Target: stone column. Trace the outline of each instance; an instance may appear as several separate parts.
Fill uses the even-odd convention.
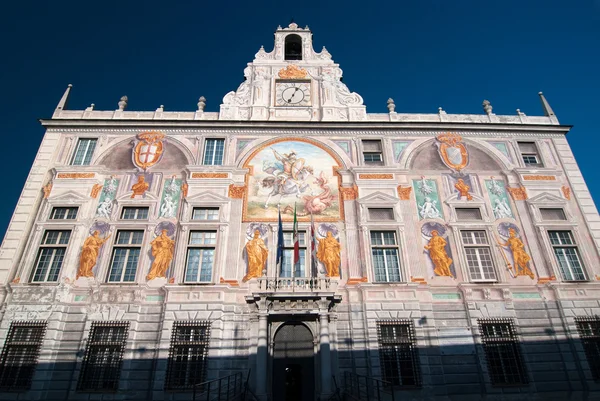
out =
[[[262,400],[266,400],[267,393],[268,349],[268,314],[265,312],[259,312],[258,335],[257,344],[256,367],[256,395]]]
[[[322,399],[331,394],[331,380],[332,375],[331,368],[331,357],[330,346],[329,329],[328,312],[320,312],[320,349],[321,371],[321,395]]]

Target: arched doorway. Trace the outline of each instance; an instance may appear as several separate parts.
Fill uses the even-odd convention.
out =
[[[280,327],[274,338],[272,387],[273,393],[272,400],[293,401],[313,401],[315,377],[314,372],[314,351],[313,336],[309,329],[303,324],[298,322],[289,322]]]

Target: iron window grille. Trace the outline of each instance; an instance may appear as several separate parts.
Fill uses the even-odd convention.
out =
[[[399,258],[398,253],[398,246],[395,231],[371,231],[371,249],[375,278],[375,282],[401,282]]]
[[[83,361],[78,383],[78,391],[93,392],[117,392],[121,371],[121,367],[128,334],[129,321],[118,321],[98,322],[92,322],[91,329]]]
[[[71,165],[89,165],[91,161],[97,142],[97,138],[86,138],[84,139],[79,139],[76,149],[71,162]]]
[[[496,281],[496,277],[492,255],[487,235],[484,230],[479,230],[475,231],[461,231],[461,235],[470,276],[472,281]]]
[[[43,339],[45,335],[46,325],[46,321],[13,321],[10,326],[6,340],[0,356],[0,389],[8,391],[25,391],[30,388],[32,380],[38,361]]]
[[[223,163],[224,147],[225,139],[209,139],[211,138],[205,140],[204,154],[203,165],[222,165]]]
[[[585,281],[586,277],[578,248],[571,231],[548,231],[549,238],[558,264],[563,278],[566,281]]]
[[[383,165],[382,145],[380,140],[362,140],[363,154],[363,159],[365,164],[370,165]]]
[[[130,231],[118,230],[114,245],[108,282],[131,282],[135,281],[137,268],[141,251],[141,245],[143,241],[144,231],[140,230]]]
[[[284,241],[283,259],[281,264],[280,273],[280,277],[306,277],[306,271],[305,267],[306,259],[306,233],[303,231],[298,231],[299,249],[299,264],[294,267],[294,240],[292,231],[284,231],[283,235]]]
[[[518,142],[519,149],[525,166],[530,167],[539,167],[543,166],[540,159],[537,147],[535,142]]]
[[[380,363],[383,375],[383,379],[395,386],[417,387],[421,386],[421,375],[419,363],[418,349],[417,349],[414,323],[410,320],[386,320],[377,322],[377,327],[380,359]]]
[[[31,280],[33,282],[56,282],[58,278],[64,259],[67,247],[70,239],[71,230],[46,230],[44,234],[39,248],[34,271]]]
[[[176,321],[173,326],[170,346],[165,385],[165,390],[187,390],[191,389],[196,385],[203,382],[206,370],[206,365],[210,336],[210,321]]]
[[[50,217],[51,220],[72,220],[76,218],[78,211],[78,207],[53,207]]]
[[[488,373],[493,386],[518,385],[524,385],[528,382],[522,358],[518,339],[511,319],[478,319],[479,328],[488,368]]]
[[[191,231],[188,242],[187,259],[185,279],[185,283],[208,283],[212,282],[212,278],[214,262],[217,233],[216,231]]]
[[[126,220],[148,220],[149,207],[124,207],[122,211],[121,219]]]
[[[192,216],[192,220],[206,220],[215,221],[219,219],[219,207],[200,207],[198,208],[193,208]]]
[[[600,316],[587,316],[585,317],[576,317],[575,320],[580,337],[582,341],[588,363],[594,380],[600,381]]]

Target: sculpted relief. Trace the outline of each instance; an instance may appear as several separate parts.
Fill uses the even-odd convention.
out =
[[[273,143],[265,146],[254,153],[246,164],[250,170],[248,182],[248,192],[246,196],[244,208],[244,220],[249,221],[277,221],[279,209],[284,220],[291,220],[294,208],[296,206],[298,217],[308,219],[311,213],[316,221],[336,221],[341,218],[339,196],[339,179],[334,170],[339,167],[339,163],[328,153],[315,144],[307,141],[291,140]]]

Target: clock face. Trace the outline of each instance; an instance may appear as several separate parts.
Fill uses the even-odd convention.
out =
[[[276,83],[276,98],[275,102],[276,106],[308,106],[311,104],[310,81],[280,81]]]

